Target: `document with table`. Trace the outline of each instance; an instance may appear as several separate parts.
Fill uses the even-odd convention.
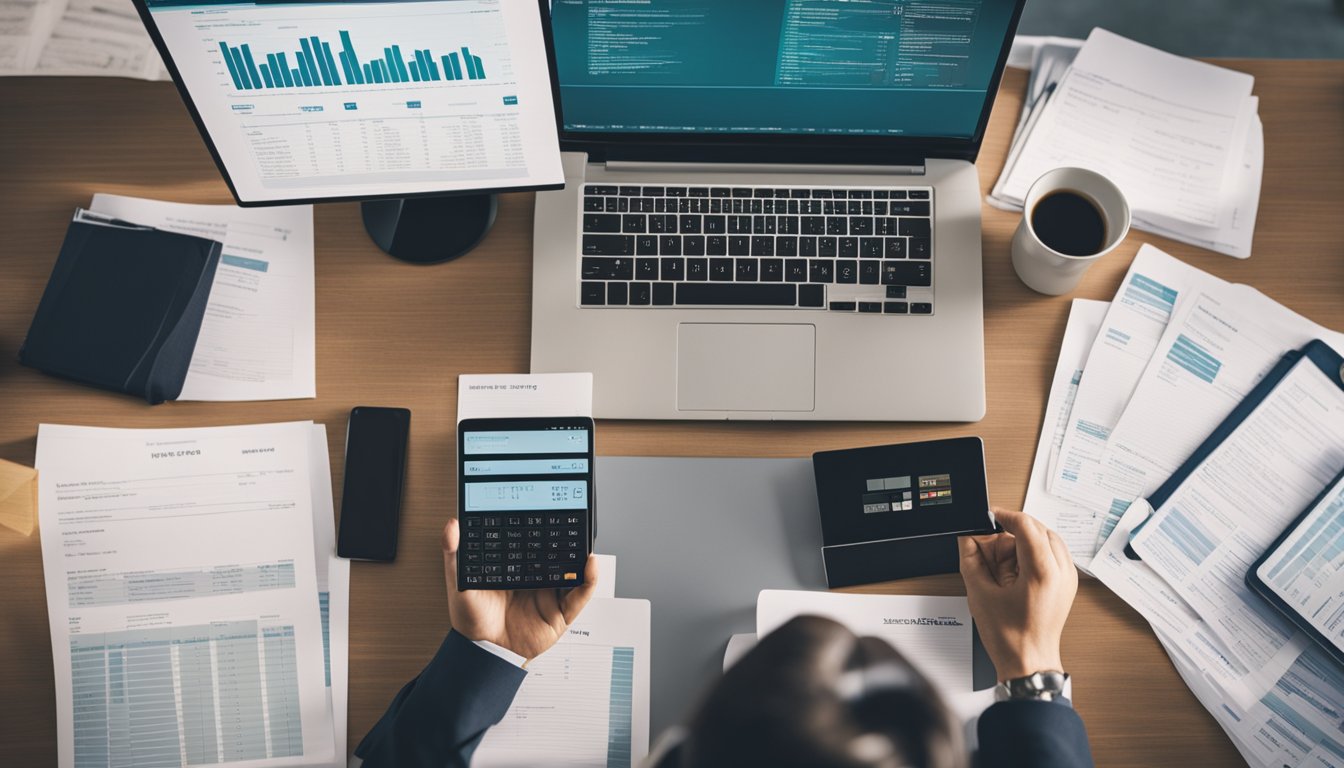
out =
[[[649,750],[651,619],[649,600],[595,597],[555,646],[528,664],[528,674],[503,720],[487,732],[472,759],[472,765],[482,768],[528,768],[536,765],[629,768],[641,765]]]
[[[1245,583],[1249,568],[1344,470],[1344,384],[1336,350],[1344,349],[1344,337],[1297,314],[1248,286],[1225,283],[1144,245],[1101,320],[1096,308],[1076,302],[1064,337],[1036,457],[1026,510],[1052,525],[1067,529],[1060,521],[1090,520],[1096,539],[1071,534],[1069,543],[1077,561],[1148,620],[1180,673],[1249,762],[1261,765],[1344,765],[1344,713],[1330,702],[1344,701],[1344,676],[1328,654]],[[1300,545],[1301,561],[1272,572],[1271,582],[1287,594],[1300,573],[1309,573],[1294,594],[1297,602],[1334,616],[1332,582],[1344,507],[1327,494],[1322,508],[1333,511],[1303,533],[1313,543]],[[1080,345],[1092,344],[1081,365]]]
[[[127,430],[41,425],[38,444],[40,519],[58,704],[59,761],[62,766],[130,763],[164,765],[224,763],[241,766],[327,765],[343,762],[348,602],[348,564],[332,562],[334,532],[323,428],[300,423],[193,429]]]

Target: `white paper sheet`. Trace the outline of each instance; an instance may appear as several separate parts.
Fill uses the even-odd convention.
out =
[[[0,75],[47,75],[116,76],[147,80],[167,80],[169,75],[131,0],[0,0]]]
[[[1072,304],[1053,377],[1024,504],[1024,510],[1060,534],[1077,564],[1084,568],[1092,558],[1102,516],[1093,511],[1050,495],[1045,488],[1050,460],[1061,444],[1079,388],[1085,374],[1085,361],[1101,326],[1109,305],[1104,302],[1076,298]]]
[[[1254,80],[1248,75],[1168,54],[1096,28],[1064,73],[1056,66],[1070,57],[1063,41],[1053,45],[1021,46],[1020,57],[1031,55],[1034,73],[1004,169],[986,201],[997,207],[1020,211],[1029,185],[1055,167],[1078,166],[1096,170],[1119,184],[1131,205],[1134,227],[1241,258],[1250,256],[1263,168],[1263,130],[1257,114],[1258,99],[1249,95]]]
[[[1139,382],[1098,463],[1082,467],[1069,496],[1117,517],[1128,503],[1139,496],[1147,496],[1168,479],[1285,353],[1319,337],[1332,344],[1340,336],[1307,320],[1245,285],[1205,285],[1180,305]]]
[[[224,401],[276,400],[315,397],[315,343],[314,246],[312,206],[282,206],[245,209],[228,205],[193,205],[97,193],[89,210],[138,224],[220,240],[224,245],[191,363],[179,400]]]
[[[1192,290],[1207,284],[1225,284],[1221,280],[1188,265],[1145,243],[1137,254],[1110,305],[1095,344],[1088,351],[1084,368],[1089,374],[1071,409],[1046,487],[1050,494],[1097,512],[1108,511],[1097,503],[1097,494],[1077,490],[1080,483],[1102,458],[1109,436],[1123,414],[1180,301],[1188,296]],[[1089,547],[1094,551],[1100,542],[1096,531]]]
[[[337,768],[346,764],[347,744],[350,562],[336,556],[335,519],[327,435],[324,425],[314,423],[311,427],[310,470],[318,596],[322,623],[327,693],[331,709],[335,741],[335,757],[328,765]]]
[[[1113,529],[1089,567],[1093,575],[1145,618],[1159,636],[1167,638],[1170,645],[1179,650],[1197,674],[1219,688],[1222,697],[1232,699],[1241,707],[1249,707],[1267,692],[1273,680],[1254,675],[1230,653],[1222,641],[1176,591],[1144,562],[1127,557],[1125,553],[1132,531],[1148,518],[1152,511],[1143,498],[1129,507]]]
[[[968,603],[965,597],[897,596],[778,590],[764,590],[759,595],[757,605],[757,635],[764,636],[796,616],[807,614],[830,618],[848,627],[858,635],[879,637],[888,641],[946,696],[971,692],[973,688],[972,663],[972,622]]]
[[[615,597],[616,571],[617,558],[613,555],[608,555],[593,553],[597,561],[598,575],[598,583],[592,599]]]
[[[472,768],[529,768],[540,765],[562,767],[629,768],[641,765],[649,750],[649,706],[651,627],[650,603],[646,600],[594,598],[556,646],[529,663],[527,676],[503,720],[487,732],[472,760]]]
[[[311,422],[289,424],[168,430],[123,430],[40,425],[38,444],[43,554],[56,680],[59,765],[120,763],[133,743],[138,764],[195,764],[224,761],[238,767],[303,765],[334,760],[334,738],[324,679],[310,478]],[[246,713],[237,719],[219,717],[226,710]]]
[[[1344,702],[1344,678],[1339,667],[1314,648],[1306,651],[1260,701],[1247,709],[1225,699],[1221,689],[1200,676],[1198,669],[1166,637],[1158,635],[1178,672],[1205,708],[1212,714],[1249,765],[1267,768],[1344,768]]]
[[[1134,211],[1151,220],[1218,228],[1224,224],[1224,207],[1231,207],[1226,188],[1233,167],[1240,161],[1253,111],[1248,103],[1254,79],[1248,75],[1165,53],[1098,28],[1093,30],[1045,110],[1001,190],[1003,196],[1021,201],[1034,181],[1050,169],[1061,166],[1085,166],[1109,176],[1124,191]]]
[[[1309,642],[1290,623],[1245,586],[1244,577],[1250,566],[1344,466],[1344,391],[1307,360],[1296,365],[1261,404],[1192,473],[1133,538],[1132,547],[1197,612],[1224,641],[1235,658],[1264,679],[1276,680]]]
[[[552,373],[547,374],[522,374],[460,375],[458,381],[457,418],[459,422],[468,418],[557,417],[564,416],[592,416],[592,373]]]

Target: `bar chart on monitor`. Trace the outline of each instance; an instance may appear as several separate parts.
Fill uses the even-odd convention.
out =
[[[261,25],[242,7],[223,16],[201,18],[195,23],[204,51],[224,85],[236,95],[339,89],[343,91],[473,84],[503,85],[512,75],[508,41],[501,14],[488,3],[425,3],[352,4],[340,13],[332,13],[328,4],[319,15],[311,7],[295,6],[293,13],[278,18],[272,11]]]
[[[315,36],[299,38],[292,50],[254,54],[248,42],[232,48],[226,40],[219,43],[220,53],[236,90],[269,89],[468,80],[486,80],[484,62],[466,46],[448,53],[436,55],[432,49],[408,48],[409,57],[398,44],[387,45],[374,57],[361,56],[356,50],[349,31],[344,29],[337,31],[340,39],[335,59],[330,43]],[[288,53],[293,53],[293,67]]]

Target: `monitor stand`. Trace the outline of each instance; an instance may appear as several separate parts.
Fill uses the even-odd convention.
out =
[[[497,194],[482,194],[408,198],[368,201],[362,203],[362,216],[367,232],[378,246],[393,257],[409,263],[432,264],[448,261],[463,255],[480,243],[495,222],[497,211]]]

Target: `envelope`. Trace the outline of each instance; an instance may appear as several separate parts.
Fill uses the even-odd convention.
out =
[[[37,470],[4,460],[0,460],[0,526],[8,527],[26,536],[31,534],[36,524],[38,491]]]

